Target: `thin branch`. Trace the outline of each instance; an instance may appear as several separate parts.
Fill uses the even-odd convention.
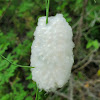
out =
[[[84,59],[80,61],[75,65],[73,67],[72,71],[74,71],[80,68],[80,65],[84,63],[95,51],[96,53],[96,50],[94,50],[90,52]]]
[[[81,43],[80,38],[81,40],[83,26],[84,22],[84,17],[86,12],[86,8],[88,0],[84,0],[83,2],[83,6],[81,16],[78,22],[78,25],[76,35],[74,39],[76,46],[75,53],[74,53],[76,57],[78,51],[78,47],[79,48]]]
[[[57,91],[53,92],[57,95],[67,99],[69,99],[69,97],[65,94]]]
[[[87,91],[83,94],[86,94],[94,98],[94,100],[98,100],[97,99],[99,100],[97,96],[96,98],[96,95],[92,93],[89,89],[90,88],[85,87],[83,83],[79,81],[76,82],[76,83],[79,88],[79,85],[85,89]]]
[[[0,55],[1,57],[11,64],[15,66],[26,68],[33,68],[35,67],[27,66],[26,66],[15,64],[10,61],[5,57],[2,55]]]
[[[71,75],[69,83],[70,93],[70,100],[73,100],[73,82],[72,84],[73,79],[72,75]]]

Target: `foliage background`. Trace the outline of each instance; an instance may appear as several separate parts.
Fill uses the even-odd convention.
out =
[[[100,100],[100,47],[100,1],[98,0],[50,0],[50,14],[48,15],[52,16],[56,14],[57,13],[62,13],[66,19],[67,22],[72,26],[74,35],[74,39],[73,39],[76,45],[74,49],[75,61],[72,71],[72,75],[69,82],[62,88],[53,93],[45,93],[44,91],[40,91],[39,94],[39,100]],[[32,43],[34,38],[33,35],[34,32],[37,24],[38,18],[41,16],[45,16],[45,0],[0,0],[0,55],[4,55],[6,57],[15,64],[28,65],[30,64],[31,46]],[[20,68],[16,66],[10,64],[5,60],[0,57],[0,100],[35,100],[36,87],[35,82],[32,82],[30,69],[26,68]]]

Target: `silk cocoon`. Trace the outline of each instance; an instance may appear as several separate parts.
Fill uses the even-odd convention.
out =
[[[73,50],[74,44],[72,40],[72,36],[73,36],[72,32],[72,28],[70,26],[66,21],[62,14],[57,14],[56,16],[52,16],[48,18],[48,24],[46,24],[46,17],[40,17],[38,20],[38,24],[34,33],[35,38],[33,44],[32,42],[31,53],[31,66],[36,67],[31,69],[32,75],[32,80],[34,80],[37,84],[40,89],[44,89],[46,91],[53,91],[57,89],[57,88],[61,88],[62,86],[66,84],[69,78],[71,73],[71,69],[74,61],[73,58]]]

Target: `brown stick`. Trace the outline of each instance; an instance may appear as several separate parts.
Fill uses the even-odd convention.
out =
[[[81,39],[82,34],[83,22],[86,10],[86,8],[88,0],[84,0],[83,2],[83,6],[81,16],[78,23],[78,26],[75,38],[74,39],[76,45],[75,54],[76,56],[77,54],[77,52],[79,47],[81,43],[80,39]]]

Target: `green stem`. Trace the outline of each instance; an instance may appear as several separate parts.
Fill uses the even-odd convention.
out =
[[[0,56],[11,64],[15,66],[27,68],[35,68],[33,67],[28,66],[24,66],[16,64],[15,64],[10,61],[2,55],[0,55]]]
[[[37,86],[36,84],[37,89],[36,92],[36,96],[35,100],[39,100],[38,97],[38,91],[39,91]]]
[[[46,0],[46,25],[48,22],[49,10],[49,8],[50,0]]]

